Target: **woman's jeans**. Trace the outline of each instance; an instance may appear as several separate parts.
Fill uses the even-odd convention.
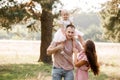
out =
[[[65,70],[61,68],[59,68],[53,67],[52,70],[52,80],[62,80],[63,77],[64,79],[65,80],[74,80],[74,77],[73,70]]]

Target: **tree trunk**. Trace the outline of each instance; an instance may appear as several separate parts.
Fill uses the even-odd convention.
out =
[[[47,63],[51,63],[51,56],[48,56],[46,53],[46,51],[48,47],[49,46],[52,39],[52,28],[53,24],[52,26],[53,22],[53,16],[51,12],[52,11],[50,11],[43,9],[41,17],[41,43],[40,52],[40,56],[38,62],[43,61],[41,62]]]

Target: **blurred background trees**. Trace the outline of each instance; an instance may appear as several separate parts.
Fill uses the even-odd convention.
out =
[[[38,2],[33,1],[31,0],[27,2],[22,2],[22,0],[19,4],[19,1],[14,0],[10,0],[6,1],[7,0],[1,0],[0,3],[1,8],[0,9],[0,17],[1,17],[0,19],[1,27],[4,27],[8,32],[12,29],[11,25],[14,24],[18,23],[22,23],[29,24],[25,27],[28,28],[32,31],[39,31],[39,27],[33,26],[35,23],[36,19],[37,20],[40,20],[41,22],[42,23],[37,25],[41,25],[41,44],[40,53],[40,57],[38,61],[49,62],[47,63],[51,62],[51,57],[48,57],[46,53],[46,50],[52,39],[52,29],[53,25],[52,24],[53,20],[52,9],[52,5],[53,5],[55,0],[38,0]],[[30,25],[27,21],[30,19],[28,18],[32,18],[32,20],[35,20],[35,21],[30,21]],[[40,4],[42,7],[41,11],[40,9],[39,11],[40,7],[39,6]],[[39,2],[39,5],[38,4]],[[22,28],[22,25],[21,26]]]
[[[111,0],[109,1],[104,4],[103,5],[104,9],[101,11],[100,12],[100,13],[101,24],[102,22],[101,26],[103,27],[103,36],[104,38],[109,40],[113,42],[120,42],[120,0]]]
[[[41,10],[36,10],[36,9],[35,5],[33,5],[34,3],[32,1],[26,2],[25,1],[21,2],[14,0],[1,0],[0,3],[0,29],[3,30],[7,31],[7,33],[9,36],[10,37],[6,39],[16,39],[12,37],[16,36],[20,38],[18,39],[25,39],[29,38],[30,40],[29,35],[28,37],[25,33],[27,32],[30,33],[30,32],[34,33],[32,32],[40,32],[40,26],[38,26],[42,24],[40,23],[39,19],[40,21]],[[40,4],[36,4],[39,5],[40,7]],[[16,27],[16,32],[15,30]]]
[[[52,39],[53,27],[55,27],[56,26],[52,23],[56,23],[53,21],[58,19],[58,13],[53,14],[53,9],[54,11],[56,10],[57,12],[57,8],[58,2],[61,6],[65,6],[60,2],[60,0],[18,0],[0,0],[0,39],[5,39],[30,40],[41,40],[40,55],[38,61],[42,61],[44,62],[51,63],[51,57],[46,55],[46,50],[50,43]],[[97,42],[99,41],[101,42],[102,41],[107,42],[105,41],[114,42],[120,42],[120,0],[111,0],[102,5],[102,9],[101,11],[97,13],[79,13],[76,11],[80,9],[77,9],[71,10],[73,18],[74,23],[77,29],[84,33],[84,39],[91,39]]]

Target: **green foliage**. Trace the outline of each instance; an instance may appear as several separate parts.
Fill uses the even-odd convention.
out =
[[[4,3],[5,2],[2,0],[0,5],[0,18],[1,16],[0,20],[1,26],[6,28],[7,30],[11,28],[11,24],[19,23],[20,22],[26,18],[26,19],[30,17],[32,17],[36,19],[39,19],[40,17],[40,13],[36,13],[32,11],[34,10],[31,10],[31,8],[29,10],[26,8],[31,7],[33,7],[33,3],[32,6],[29,4],[31,3],[19,3],[19,4],[13,0],[9,0],[8,2]],[[2,2],[3,1],[3,4]]]
[[[0,65],[0,80],[9,80],[7,79],[12,80],[29,80],[31,78],[40,76],[39,75],[39,73],[44,74],[44,77],[46,75],[50,75],[51,69],[51,65],[47,64],[39,63],[41,64],[16,64],[4,65]]]
[[[58,0],[34,0],[38,2],[43,6],[45,6],[42,8],[50,10],[52,9],[51,4],[55,4],[53,3],[57,1],[58,2],[60,1]]]
[[[105,7],[100,13],[101,20],[103,29],[104,31],[103,36],[104,38],[112,41],[113,42],[120,42],[120,10],[119,6],[120,2],[119,0],[113,0],[109,1],[102,6]]]
[[[89,26],[85,31],[84,29],[84,36],[83,36],[85,40],[87,39],[91,39],[98,42],[102,41],[106,41],[102,38],[102,32],[101,27],[94,25]]]
[[[5,7],[0,8],[0,17],[1,17],[0,21],[3,27],[6,27],[8,30],[10,28],[10,24],[16,23],[22,20],[22,19],[24,15],[25,14],[21,14],[25,12],[25,11],[26,10],[22,9],[22,5],[20,6],[15,5],[12,7],[5,5],[7,6],[3,6]],[[15,4],[15,3],[14,2],[14,4]],[[1,4],[1,6],[2,6],[2,5]]]
[[[98,17],[98,14],[94,13],[79,13],[81,14],[77,14],[72,17],[74,17],[73,20],[74,24],[79,26],[85,29],[91,25],[93,24],[97,26],[101,25],[100,24],[100,21]]]
[[[52,65],[41,63],[37,63],[39,64],[14,64],[0,65],[0,80],[9,80],[7,79],[12,80],[39,80],[37,79],[41,80],[45,80],[47,79],[43,79],[41,78],[44,77],[48,77],[49,75],[49,78],[53,77],[51,75],[51,73]],[[100,74],[98,76],[94,76],[92,72],[91,71],[90,69],[89,72],[89,79],[92,80],[113,80],[111,79],[119,80],[120,78],[117,74],[119,74],[116,72],[120,69],[115,66],[115,67],[110,66],[112,67],[108,66],[101,66],[100,70],[101,70]],[[51,80],[51,79],[48,79],[47,80]],[[113,68],[113,72],[112,70]],[[113,74],[114,73],[116,74]]]
[[[40,40],[41,34],[40,35],[40,30],[36,31],[31,31],[31,29],[25,27],[27,26],[24,24],[17,24],[13,26],[12,25],[12,30],[11,31],[7,31],[5,28],[1,27],[0,32],[1,36],[0,34],[0,39],[3,40],[3,39],[8,40]],[[37,25],[39,24],[36,24],[36,27],[39,29]]]
[[[0,29],[0,39],[9,39],[10,36],[8,34],[6,30],[2,29]]]

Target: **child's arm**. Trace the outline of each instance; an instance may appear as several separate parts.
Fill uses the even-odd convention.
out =
[[[62,33],[65,35],[65,30],[63,25],[61,28]]]
[[[58,25],[61,30],[64,35],[65,33],[65,29],[62,21],[58,21]]]

